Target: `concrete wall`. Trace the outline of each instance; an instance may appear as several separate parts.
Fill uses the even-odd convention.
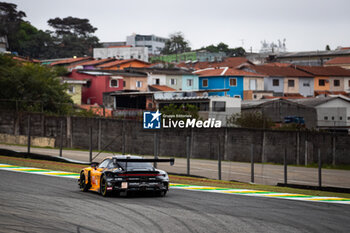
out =
[[[265,77],[264,80],[264,90],[276,92],[274,93],[283,93],[283,91],[284,85],[283,87],[284,82],[284,78],[282,77]],[[279,80],[279,85],[277,86],[273,86],[273,80],[275,79]]]
[[[31,114],[32,136],[49,137],[55,139],[55,146],[58,146],[60,135],[60,122],[63,121],[63,137],[64,147],[89,149],[89,128],[92,127],[93,135],[93,149],[103,149],[120,153],[123,149],[123,137],[125,142],[125,153],[149,155],[153,154],[154,142],[154,135],[157,131],[159,139],[159,150],[161,156],[173,156],[186,157],[186,136],[192,136],[192,158],[217,159],[220,151],[224,160],[250,162],[250,146],[254,144],[254,156],[256,162],[268,162],[283,163],[284,148],[287,147],[287,158],[289,164],[304,163],[305,157],[305,144],[307,140],[307,159],[309,163],[317,163],[317,149],[321,150],[323,163],[333,163],[333,144],[334,146],[336,164],[350,164],[350,137],[346,135],[310,132],[283,131],[234,128],[206,129],[176,129],[144,130],[140,121],[125,121],[113,119],[72,117],[65,117],[45,116],[38,114]],[[26,135],[28,119],[28,115],[2,111],[0,111],[0,134]]]
[[[118,59],[138,59],[143,61],[148,62],[148,49],[145,47],[118,47],[116,48],[94,48],[93,51],[93,57],[96,59],[101,58],[99,59],[111,58],[115,57]]]

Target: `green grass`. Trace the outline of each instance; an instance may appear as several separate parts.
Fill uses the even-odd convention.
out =
[[[350,194],[346,193],[339,193],[311,190],[299,189],[286,187],[282,187],[266,185],[252,184],[236,182],[229,181],[225,181],[202,178],[198,178],[175,175],[170,175],[170,179],[172,183],[176,183],[196,185],[209,186],[229,188],[240,189],[265,190],[263,191],[277,192],[290,193],[303,194],[315,196],[322,196],[341,197],[350,198]],[[21,166],[40,168],[48,169],[53,170],[66,171],[79,173],[86,165],[83,165],[67,163],[48,161],[32,159],[3,156],[0,155],[0,163],[3,163]]]

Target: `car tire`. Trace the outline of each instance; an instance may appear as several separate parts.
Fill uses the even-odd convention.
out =
[[[105,197],[110,196],[110,193],[112,192],[108,191],[107,190],[107,181],[105,176],[104,174],[101,178],[100,183],[100,194]]]
[[[161,197],[165,197],[167,192],[168,191],[157,191],[156,194],[156,196]]]
[[[82,173],[81,171],[80,176],[79,184],[81,191],[86,192],[88,191],[91,186],[90,180],[88,177],[88,181],[86,184],[86,177],[83,171]]]

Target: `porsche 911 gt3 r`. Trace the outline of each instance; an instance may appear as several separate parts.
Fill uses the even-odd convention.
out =
[[[174,163],[174,159],[144,159],[138,156],[114,156],[105,158],[100,164],[96,163],[92,163],[91,166],[83,169],[80,174],[79,185],[81,190],[85,192],[90,190],[98,192],[104,196],[108,196],[112,193],[128,192],[133,191],[152,191],[161,196],[165,196],[169,188],[169,179],[168,175],[165,171],[154,168],[151,162],[169,162],[172,166]]]

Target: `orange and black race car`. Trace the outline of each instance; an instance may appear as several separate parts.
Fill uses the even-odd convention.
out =
[[[123,192],[127,193],[133,191],[152,191],[161,196],[165,196],[169,188],[169,179],[168,174],[164,171],[154,168],[151,162],[169,162],[172,166],[174,163],[174,159],[147,159],[137,156],[114,156],[105,158],[100,164],[96,163],[92,163],[91,166],[83,169],[80,174],[79,185],[81,190],[85,192],[90,190],[98,192],[104,196],[108,196],[113,193],[117,194]]]

